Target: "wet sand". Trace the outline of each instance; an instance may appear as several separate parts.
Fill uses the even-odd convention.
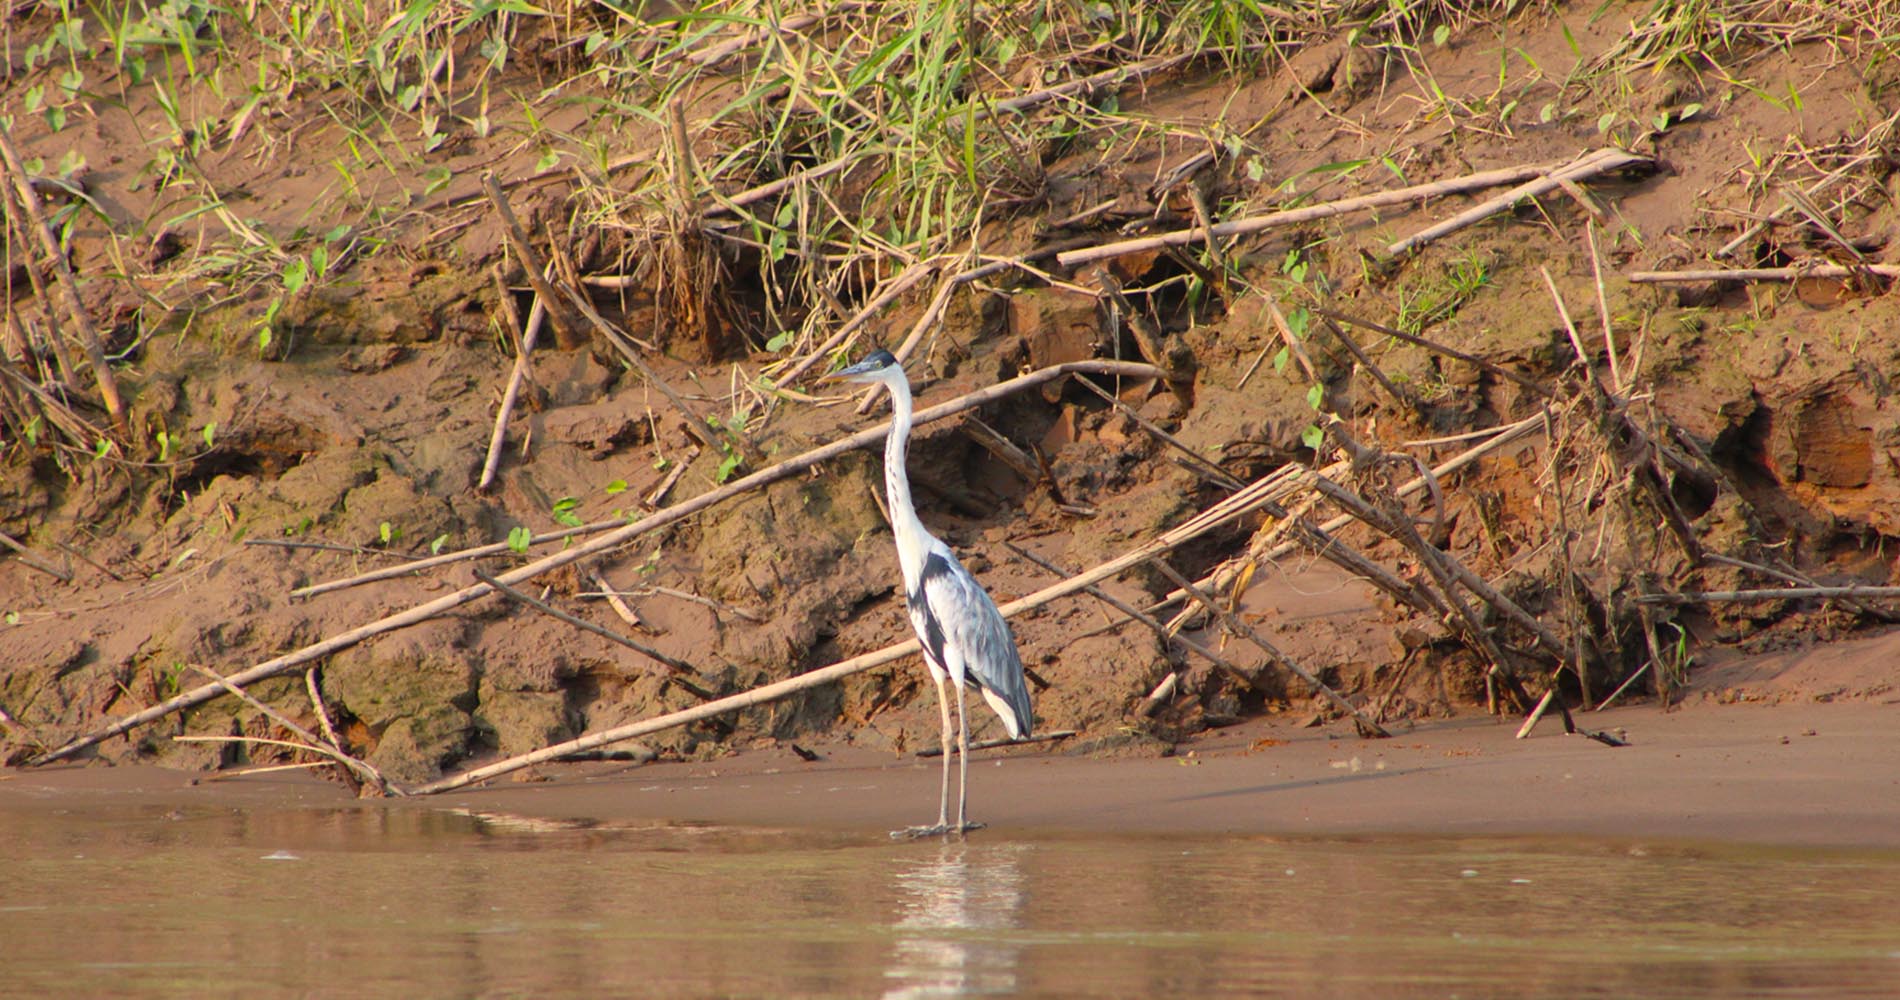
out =
[[[1256,722],[1202,735],[1171,757],[1069,757],[1049,744],[979,752],[971,757],[971,817],[991,824],[986,837],[1125,834],[1416,835],[1546,835],[1900,848],[1900,706],[1866,700],[1839,704],[1720,705],[1705,701],[1668,713],[1643,705],[1578,716],[1586,728],[1621,731],[1631,745],[1617,748],[1562,733],[1560,721],[1548,718],[1525,740],[1513,739],[1517,724],[1477,715],[1401,728],[1391,740],[1361,740],[1337,729],[1302,729],[1289,722]],[[635,766],[607,763],[561,765],[517,781],[388,804],[395,808],[441,808],[604,823],[689,822],[867,834],[934,819],[940,761],[876,754],[840,744],[813,747],[823,758],[807,763],[787,748],[748,751],[716,762]],[[246,806],[382,806],[353,800],[339,785],[292,773],[216,780],[153,768],[58,767],[0,771],[0,810],[136,803]]]

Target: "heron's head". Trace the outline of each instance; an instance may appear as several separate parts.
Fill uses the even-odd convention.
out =
[[[858,382],[884,382],[895,376],[902,379],[902,363],[886,350],[880,349],[873,352],[858,363],[827,375],[825,380],[842,380]]]

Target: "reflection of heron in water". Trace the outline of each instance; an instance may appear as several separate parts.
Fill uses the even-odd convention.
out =
[[[880,349],[856,364],[832,374],[829,378],[885,384],[891,394],[893,416],[885,451],[885,477],[892,523],[909,614],[923,649],[923,658],[937,689],[944,759],[939,818],[936,825],[893,832],[894,837],[916,837],[981,828],[966,820],[968,731],[965,697],[966,683],[974,684],[1004,725],[1011,740],[1031,735],[1033,707],[1013,635],[990,597],[944,542],[932,536],[923,526],[912,503],[905,464],[912,419],[912,399],[906,375],[896,357]],[[947,811],[949,780],[951,719],[944,685],[947,678],[955,686],[959,740],[959,795],[956,825],[949,825]]]
[[[883,994],[886,1000],[1013,993],[1017,991],[1017,966],[1021,949],[1012,932],[1020,927],[1025,893],[1018,858],[1022,848],[993,848],[974,853],[964,846],[945,844],[933,860],[909,859],[894,880],[903,914],[893,923],[898,941],[886,977],[892,984]]]

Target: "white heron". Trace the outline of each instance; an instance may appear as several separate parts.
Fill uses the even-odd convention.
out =
[[[944,542],[929,533],[918,518],[911,498],[906,469],[907,444],[912,424],[912,395],[900,361],[881,348],[856,364],[833,373],[829,378],[884,384],[891,394],[892,422],[885,449],[885,484],[909,616],[922,646],[923,658],[937,690],[944,761],[938,824],[892,832],[893,837],[906,839],[982,828],[966,819],[968,734],[965,685],[975,685],[1013,740],[1032,735],[1032,704],[1014,637],[994,602]],[[948,823],[951,723],[945,679],[955,686],[959,745],[959,795],[955,826]]]

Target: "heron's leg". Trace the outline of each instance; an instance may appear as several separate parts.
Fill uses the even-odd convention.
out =
[[[959,804],[957,830],[960,834],[974,827],[966,821],[967,793],[967,779],[969,744],[968,736],[966,687],[959,683],[956,687],[957,697],[957,713],[959,728]]]
[[[940,813],[937,826],[940,830],[947,828],[947,808],[950,773],[951,727],[950,709],[943,675],[935,675],[935,679],[940,711],[940,738],[943,760],[940,800]]]
[[[945,677],[932,670],[932,677],[937,689],[937,700],[940,711],[940,743],[943,759],[942,775],[940,791],[940,809],[939,820],[935,826],[917,826],[891,832],[892,839],[911,839],[942,834],[948,832],[947,811],[950,772],[951,728],[950,708],[945,687]]]

